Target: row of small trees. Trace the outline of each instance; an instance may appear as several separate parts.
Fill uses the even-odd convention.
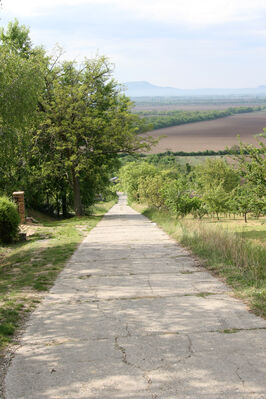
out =
[[[48,56],[43,48],[33,46],[29,36],[29,29],[15,21],[9,24],[6,30],[0,29],[0,193],[9,195],[15,190],[24,190],[27,206],[65,215],[72,209],[78,216],[84,212],[85,207],[93,203],[97,193],[105,191],[113,171],[117,166],[119,152],[129,152],[149,148],[149,140],[138,135],[145,130],[145,122],[131,112],[131,102],[122,94],[119,86],[112,76],[112,67],[105,57],[97,57],[93,59],[85,59],[81,66],[72,61],[61,61],[61,50],[56,50],[54,56]]]
[[[194,217],[201,218],[205,215],[215,215],[218,219],[221,213],[240,215],[247,221],[247,214],[251,213],[258,217],[266,214],[266,204],[265,200],[266,188],[266,172],[265,146],[262,141],[258,147],[241,144],[240,148],[241,154],[236,156],[233,164],[228,164],[224,159],[209,159],[200,165],[184,170],[177,166],[159,167],[145,161],[128,163],[121,170],[120,175],[123,187],[128,194],[130,201],[144,202],[153,207],[167,210],[179,218],[191,213]]]

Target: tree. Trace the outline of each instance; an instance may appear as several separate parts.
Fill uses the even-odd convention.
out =
[[[103,187],[108,184],[110,175],[117,164],[118,153],[123,152],[132,153],[138,150],[149,148],[153,140],[140,137],[140,132],[145,130],[145,122],[131,112],[131,103],[128,98],[121,94],[119,86],[112,78],[112,69],[107,59],[102,57],[84,61],[83,65],[78,66],[73,62],[59,62],[59,55],[53,59],[46,56],[42,48],[33,47],[29,35],[29,29],[15,21],[9,24],[7,29],[0,32],[0,164],[1,171],[0,180],[0,189],[9,194],[14,188],[25,190],[28,205],[65,214],[70,207],[74,207],[75,213],[81,215],[85,207],[93,202],[97,193],[104,191]]]
[[[138,162],[131,162],[122,167],[119,174],[123,189],[128,195],[129,201],[134,201],[138,202],[140,199],[140,186],[144,179],[149,179],[155,176],[158,172],[155,166],[150,164],[146,162],[136,163]]]
[[[32,118],[40,95],[44,87],[44,54],[43,50],[39,48],[33,49],[29,37],[29,30],[23,25],[20,26],[16,20],[15,22],[9,22],[6,32],[1,27],[0,34],[0,122],[2,129],[6,128],[11,129],[25,127]]]
[[[165,205],[168,209],[171,212],[178,217],[180,216],[183,217],[190,213],[197,205],[196,200],[192,196],[189,189],[188,182],[183,178],[179,178],[181,179],[169,181],[166,185],[165,183],[164,191]]]
[[[6,30],[0,28],[0,168],[1,172],[0,177],[0,191],[9,194],[15,189],[21,188],[22,181],[25,177],[26,167],[27,163],[26,159],[29,155],[30,151],[30,141],[29,130],[36,121],[37,115],[37,103],[44,87],[45,58],[43,50],[39,48],[33,48],[29,36],[29,31],[24,25],[20,26],[16,21],[9,23]]]
[[[158,171],[155,176],[148,176],[140,178],[139,183],[138,191],[141,202],[146,202],[150,206],[160,209],[164,207],[164,200],[163,189],[165,184],[167,184],[167,180],[163,174]]]
[[[54,172],[63,189],[70,187],[73,194],[73,202],[76,215],[82,215],[84,202],[88,193],[88,185],[91,181],[90,177],[105,172],[113,166],[116,161],[118,153],[123,152],[131,153],[137,150],[149,148],[151,140],[139,136],[140,128],[142,123],[138,117],[130,112],[131,103],[127,97],[121,95],[117,84],[112,78],[112,69],[106,57],[98,57],[92,60],[85,60],[83,65],[79,68],[72,62],[65,62],[56,65],[47,78],[46,89],[39,106],[42,116],[40,125],[34,136],[34,143],[35,159],[39,159],[42,165],[42,169],[49,175]]]
[[[228,203],[229,199],[229,195],[223,187],[222,182],[221,184],[215,187],[211,187],[203,194],[202,199],[206,206],[209,213],[215,213],[217,217],[218,221],[219,219],[219,213],[223,212],[227,212],[229,208]]]
[[[202,193],[207,192],[211,189],[215,189],[217,186],[221,186],[225,192],[229,193],[238,185],[239,181],[239,173],[235,170],[222,159],[214,159],[212,160],[208,160],[202,164],[198,165],[194,170],[194,178],[195,186],[198,191]]]
[[[229,203],[233,209],[237,214],[243,214],[245,222],[247,223],[247,214],[251,212],[254,208],[253,207],[252,190],[252,186],[248,184],[242,184],[237,187],[233,192],[231,201]]]
[[[238,161],[238,167],[241,175],[244,179],[252,184],[260,196],[265,196],[266,192],[266,146],[263,141],[266,137],[266,127],[263,133],[257,137],[261,139],[258,139],[258,145],[256,146],[251,145],[240,142],[240,155],[233,158]]]

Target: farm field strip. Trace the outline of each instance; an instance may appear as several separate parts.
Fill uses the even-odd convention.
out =
[[[239,114],[215,120],[191,123],[184,125],[175,126],[167,128],[159,129],[146,133],[156,138],[163,137],[159,142],[150,152],[154,154],[167,151],[202,151],[207,149],[218,151],[238,144],[239,141],[237,136],[240,135],[241,141],[256,145],[256,139],[254,135],[261,133],[266,125],[266,111],[261,111],[247,114]]]
[[[145,105],[138,105],[137,103],[133,110],[134,112],[149,111],[165,111],[163,112],[170,111],[176,111],[180,110],[187,111],[197,111],[220,110],[224,110],[230,107],[247,107],[245,106],[254,107],[263,105],[259,103],[225,103],[221,104],[167,104]]]

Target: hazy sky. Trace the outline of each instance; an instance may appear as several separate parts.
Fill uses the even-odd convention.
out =
[[[182,88],[231,87],[255,87],[266,83],[266,0],[87,0],[2,0],[3,6],[0,12],[0,25],[5,26],[9,20],[18,19],[20,23],[29,26],[34,44],[43,44],[48,51],[58,42],[65,50],[64,58],[81,60],[84,56],[91,57],[97,53],[107,55],[115,65],[115,76],[120,82],[142,80],[146,80],[158,85]]]

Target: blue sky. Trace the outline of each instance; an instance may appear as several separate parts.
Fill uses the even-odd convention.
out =
[[[2,0],[3,6],[0,12],[1,19],[0,24],[4,27],[9,20],[18,19],[20,23],[29,26],[34,44],[42,44],[49,51],[58,43],[65,49],[64,58],[80,61],[85,57],[91,58],[98,53],[106,55],[115,66],[115,76],[120,82],[141,80],[145,80],[157,85],[184,88],[232,88],[255,87],[266,83],[266,0],[57,0]]]

